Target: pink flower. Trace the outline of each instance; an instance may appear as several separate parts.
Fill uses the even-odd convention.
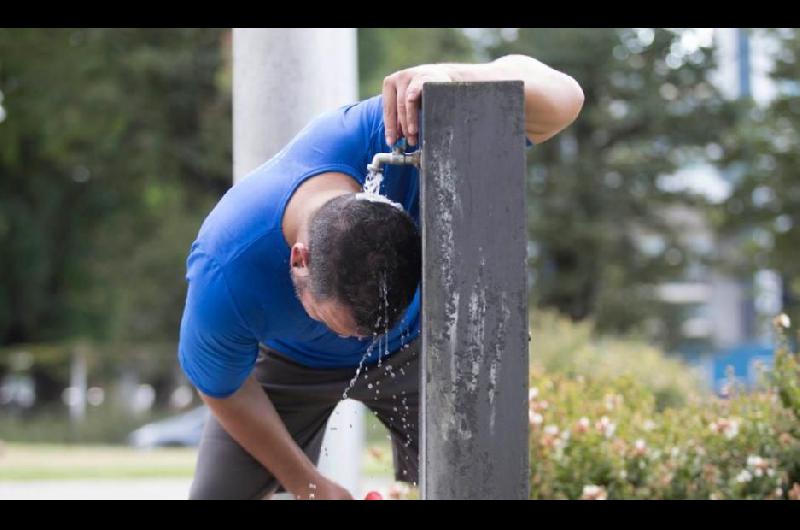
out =
[[[789,491],[788,494],[788,498],[791,500],[800,500],[800,483],[794,483],[792,487]]]
[[[791,324],[789,317],[785,313],[775,316],[774,323],[777,327],[781,327],[785,329],[789,328]]]
[[[405,497],[409,494],[409,489],[408,485],[404,483],[398,482],[389,487],[389,489],[386,496],[390,499],[397,500],[401,499]]]
[[[607,500],[607,492],[603,487],[595,485],[590,484],[584,486],[582,493],[581,500]]]
[[[574,428],[576,432],[582,434],[588,432],[590,425],[590,420],[586,417],[581,417],[576,423]]]
[[[615,431],[616,425],[610,421],[608,417],[602,416],[595,424],[595,428],[599,431],[604,434],[605,437],[610,438]]]
[[[529,408],[535,412],[541,412],[545,410],[549,407],[549,403],[545,400],[538,401],[534,400],[530,402]]]
[[[720,418],[716,421],[711,423],[709,426],[712,431],[718,434],[722,434],[729,440],[735,437],[739,431],[740,422],[738,419],[730,418]]]

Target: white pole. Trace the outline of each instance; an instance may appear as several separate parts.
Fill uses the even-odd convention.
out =
[[[307,123],[321,113],[357,100],[357,53],[355,28],[234,28],[233,33],[233,162],[234,183],[278,153]],[[339,404],[329,422],[318,467],[327,476],[336,481],[356,495],[360,494],[360,473],[364,436],[363,406],[359,403],[348,400]]]
[[[75,423],[83,421],[86,416],[86,406],[87,384],[88,373],[86,348],[78,344],[72,353],[72,359],[70,371],[70,389],[71,393],[69,401],[69,412],[71,421]]]
[[[356,32],[354,28],[235,28],[233,34],[233,127],[234,183],[264,162],[284,147],[308,122],[321,113],[357,100]]]

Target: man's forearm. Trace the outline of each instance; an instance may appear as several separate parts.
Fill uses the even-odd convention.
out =
[[[575,120],[581,110],[584,98],[582,89],[573,78],[533,58],[522,55],[508,55],[486,64],[445,64],[453,81],[487,81],[520,80],[524,82],[525,98],[525,111],[526,133],[536,144],[545,141],[565,128]]]
[[[573,78],[546,65],[538,60],[522,55],[508,55],[487,64],[427,64],[398,71],[384,78],[383,89],[384,116],[386,143],[391,146],[402,136],[406,137],[412,146],[417,145],[419,129],[419,110],[423,85],[427,82],[455,82],[520,80],[524,82],[525,100],[524,108],[526,136],[534,142],[542,143],[568,126],[576,119],[583,105],[584,97],[582,89]]]
[[[307,497],[310,479],[316,475],[316,468],[292,438],[272,403],[252,374],[238,391],[228,398],[220,399],[202,396],[206,403],[227,432],[248,452],[275,476],[278,481],[289,491],[301,497]]]

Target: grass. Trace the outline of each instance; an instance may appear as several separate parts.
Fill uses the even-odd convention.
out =
[[[80,446],[39,444],[5,443],[0,451],[0,480],[7,481],[77,479],[175,478],[191,478],[194,472],[196,457],[196,448],[163,448],[147,451],[141,451],[133,448],[112,446]]]
[[[141,450],[121,445],[100,445],[12,442],[0,442],[0,481],[73,480],[157,478],[191,478],[195,471],[197,448],[161,448],[150,450]],[[387,438],[388,432],[373,414],[367,413],[365,417],[365,449],[361,463],[363,476],[370,478],[392,477],[393,472],[391,445]]]
[[[5,443],[0,450],[0,481],[75,480],[159,478],[191,478],[195,471],[197,448],[161,448],[144,451],[122,446],[102,446]],[[367,443],[361,463],[363,476],[370,478],[388,477],[392,475],[392,456],[390,443],[386,440]]]

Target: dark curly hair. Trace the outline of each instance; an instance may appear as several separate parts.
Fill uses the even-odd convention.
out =
[[[350,308],[360,335],[366,336],[382,333],[395,325],[412,300],[421,276],[421,238],[415,223],[405,211],[386,202],[360,199],[354,194],[345,194],[327,201],[312,217],[309,230],[309,252],[310,288],[314,297],[320,300],[333,299]]]

